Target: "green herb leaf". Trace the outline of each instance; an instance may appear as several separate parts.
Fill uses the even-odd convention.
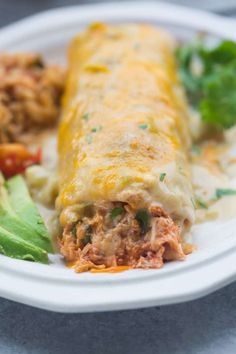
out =
[[[185,87],[189,97],[190,101],[194,106],[197,105],[201,96],[201,78],[193,72],[192,68],[194,60],[199,57],[200,50],[199,43],[193,43],[184,45],[179,47],[176,53],[177,60],[179,65],[179,72],[181,80]]]
[[[90,144],[92,143],[92,139],[93,140],[91,135],[89,133],[88,136],[87,134],[85,138],[87,143]]]
[[[214,72],[215,71],[222,66],[224,67],[229,64],[233,62],[236,58],[236,43],[232,41],[228,40],[224,40],[219,43],[219,45],[215,47],[210,49],[205,48],[204,49],[202,45],[201,52],[201,56],[203,59],[205,63],[205,72],[210,73]]]
[[[82,240],[83,246],[88,245],[86,244],[91,243],[91,235],[87,234],[86,235]]]
[[[203,92],[204,96],[200,104],[200,110],[203,120],[207,122],[222,128],[227,129],[235,125],[236,123],[236,61],[231,65],[226,67],[216,74],[211,76],[205,83],[203,88]]]
[[[138,210],[135,217],[139,224],[143,232],[146,233],[148,231],[150,223],[150,216],[149,212],[145,209],[141,209],[139,210]]]
[[[40,56],[37,56],[33,62],[31,64],[32,67],[40,68],[40,69],[45,67],[43,60]]]
[[[116,207],[112,209],[110,215],[111,219],[114,220],[117,216],[121,215],[124,211],[124,208],[122,207]]]
[[[194,155],[200,155],[201,153],[201,149],[198,145],[194,144],[192,144],[191,150]]]
[[[94,133],[99,131],[102,130],[102,126],[97,126],[99,127],[94,127],[91,129],[91,133],[92,131]]]
[[[236,195],[236,190],[232,189],[224,189],[218,188],[217,190],[216,188],[215,195],[216,193],[216,198],[219,199],[225,196]]]
[[[192,204],[194,209],[196,209],[196,206],[195,201],[191,196],[190,200],[191,198],[191,202]]]
[[[177,58],[179,65],[179,71],[181,79],[187,91],[191,103],[199,109],[203,120],[208,123],[219,128],[228,129],[236,124],[236,43],[229,41],[222,41],[217,47],[209,49],[205,47],[203,43],[196,43],[180,47],[177,51]],[[196,57],[198,64],[201,68],[199,73],[194,72],[194,61],[196,65]]]
[[[161,173],[159,179],[162,183],[163,182],[166,176],[166,173]]]
[[[86,225],[85,234],[84,238],[81,240],[83,247],[85,246],[89,243],[91,243],[92,231],[93,231],[91,225]]]
[[[81,118],[86,121],[88,121],[89,117],[89,113],[84,113]]]
[[[148,128],[148,124],[141,124],[140,123],[139,128],[144,130]]]
[[[206,202],[204,201],[199,197],[195,197],[195,202],[196,208],[201,209],[208,209],[208,206]]]

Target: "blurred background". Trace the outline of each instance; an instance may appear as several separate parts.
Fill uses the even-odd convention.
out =
[[[187,303],[176,305],[137,310],[89,314],[59,314],[36,309],[0,298],[0,354],[116,354],[232,354],[236,353],[236,283],[201,299]],[[52,8],[71,5],[93,3],[99,1],[69,0],[0,0],[0,26],[4,26],[29,15]],[[168,2],[204,9],[228,16],[236,16],[236,0],[169,0]]]
[[[101,1],[85,0],[0,0],[0,25],[2,26],[8,23],[32,14],[43,10],[57,7],[73,5],[80,4],[96,3]],[[236,0],[169,0],[167,1],[163,0],[163,2],[167,2],[176,3],[182,5],[205,9],[231,16],[236,15]],[[108,2],[110,0],[104,0],[104,2]],[[126,0],[117,0],[121,2]]]

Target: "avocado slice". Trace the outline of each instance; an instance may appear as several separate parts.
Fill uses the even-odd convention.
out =
[[[24,260],[33,261],[48,264],[48,259],[47,252],[38,247],[35,246],[23,240],[22,239],[6,230],[1,226],[0,227],[0,253],[10,257],[19,259]]]
[[[16,235],[21,239],[26,241],[46,251],[50,248],[48,244],[48,241],[43,238],[38,236],[33,229],[18,216],[12,207],[10,201],[9,196],[7,190],[5,186],[4,180],[0,175],[0,223],[1,227],[14,235]]]
[[[38,238],[40,240],[40,244],[36,244],[41,247],[50,253],[53,253],[53,250],[49,234],[45,225],[43,219],[40,214],[37,207],[31,198],[26,184],[22,176],[21,175],[17,175],[6,181],[6,186],[8,191],[10,204],[19,218],[23,221],[28,228],[32,229],[32,234],[34,234],[34,238]]]

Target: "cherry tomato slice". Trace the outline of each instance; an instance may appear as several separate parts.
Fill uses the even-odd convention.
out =
[[[0,144],[0,169],[6,178],[12,177],[17,174],[23,173],[28,166],[35,164],[40,164],[42,160],[42,153],[40,148],[36,153],[30,152],[24,145],[20,144]]]

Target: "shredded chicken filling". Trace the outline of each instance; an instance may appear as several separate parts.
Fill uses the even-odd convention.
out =
[[[185,255],[182,247],[180,233],[180,228],[159,206],[151,206],[147,209],[138,210],[134,210],[127,204],[118,202],[110,203],[104,202],[89,208],[85,216],[75,224],[65,227],[62,238],[60,241],[61,251],[65,258],[69,262],[73,262],[75,270],[81,272],[89,270],[93,268],[103,268],[121,266],[125,265],[131,268],[141,268],[145,269],[154,268],[160,268],[165,261],[185,259]]]

